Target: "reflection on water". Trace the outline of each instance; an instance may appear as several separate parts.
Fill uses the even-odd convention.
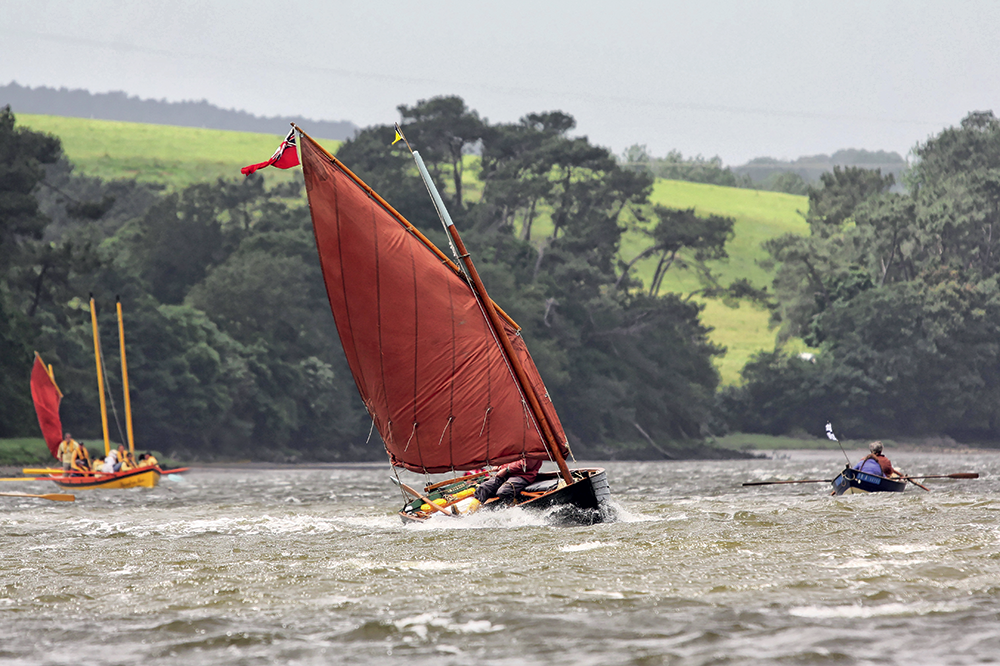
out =
[[[481,512],[460,521],[443,516],[405,527],[394,514],[403,503],[383,466],[294,469],[201,469],[152,489],[81,492],[73,505],[0,497],[0,662],[7,664],[238,663],[573,664],[839,663],[958,664],[988,662],[1000,654],[1000,500],[1000,454],[895,454],[891,459],[913,473],[980,472],[976,481],[929,480],[930,493],[911,487],[905,493],[832,498],[825,483],[741,488],[741,481],[833,477],[842,465],[831,452],[792,453],[788,459],[693,463],[616,463],[607,465],[621,521],[588,527],[555,526],[541,514],[519,511]],[[45,493],[41,484],[8,484],[9,489]]]

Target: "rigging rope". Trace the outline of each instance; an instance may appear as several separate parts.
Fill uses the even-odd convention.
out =
[[[120,442],[125,443],[126,441],[118,416],[113,396],[111,392],[109,377],[106,367],[103,351],[103,346],[98,340],[98,348],[102,369],[104,376],[105,393],[106,393],[111,406],[116,427],[119,433]]]
[[[405,505],[407,502],[407,495],[402,488],[402,483],[398,473],[398,468],[392,464],[392,459],[388,448],[386,448],[387,457],[396,480],[396,485],[400,492]]]

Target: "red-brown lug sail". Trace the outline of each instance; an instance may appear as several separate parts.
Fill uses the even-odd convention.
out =
[[[53,457],[57,457],[58,447],[63,438],[59,409],[61,398],[61,393],[48,372],[42,359],[36,354],[30,381],[31,393],[39,423],[44,439]]]
[[[360,393],[394,463],[414,471],[437,473],[511,461],[522,458],[549,459],[544,438],[470,285],[455,269],[442,261],[440,251],[412,232],[344,166],[303,133],[300,145],[304,175],[325,284],[343,348]],[[504,331],[521,361],[564,455],[568,454],[565,435],[543,383],[516,328],[505,321]]]

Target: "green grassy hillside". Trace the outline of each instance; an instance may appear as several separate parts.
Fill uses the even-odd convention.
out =
[[[734,239],[727,245],[729,256],[727,260],[710,263],[712,270],[720,275],[724,285],[739,277],[746,277],[757,287],[770,287],[772,276],[758,264],[766,256],[761,247],[762,241],[788,233],[807,234],[809,228],[800,212],[808,209],[806,196],[659,179],[655,184],[651,202],[678,209],[694,208],[699,215],[719,215],[734,218]],[[703,321],[713,328],[712,340],[728,349],[726,355],[716,361],[724,383],[729,384],[738,381],[740,371],[754,351],[774,349],[776,332],[768,329],[769,312],[747,304],[731,308],[716,300],[701,300],[705,305]],[[661,291],[688,294],[701,288],[694,272],[671,268],[664,279]],[[631,229],[622,237],[621,258],[627,262],[640,253],[650,242],[638,229]],[[635,265],[633,272],[648,288],[658,259],[652,257]],[[544,209],[532,228],[533,239],[543,239],[552,234],[552,223]],[[806,348],[799,342],[791,342],[788,347],[795,350]]]
[[[220,177],[240,178],[240,167],[268,159],[284,136],[51,116],[18,114],[18,122],[33,129],[54,134],[61,139],[66,154],[81,173],[109,179],[134,178],[148,182],[162,182],[172,189]],[[799,212],[807,209],[807,199],[801,196],[660,179],[654,187],[652,202],[676,208],[695,208],[697,213],[722,215],[735,218],[735,237],[729,245],[730,258],[713,266],[727,282],[738,277],[747,277],[758,287],[770,285],[770,276],[757,263],[763,256],[761,241],[786,233],[807,233],[807,227]],[[703,318],[714,330],[711,338],[728,349],[727,355],[717,363],[725,383],[737,382],[740,370],[753,352],[774,347],[774,332],[767,329],[768,313],[747,305],[734,309],[715,301],[707,301]],[[671,269],[664,281],[663,290],[688,293],[699,288],[695,275]],[[646,242],[641,233],[632,229],[623,238],[621,254],[626,261],[638,254]],[[273,183],[298,177],[297,170],[268,169],[261,172]],[[652,258],[635,266],[634,273],[648,285],[656,263]],[[535,238],[543,238],[551,233],[551,224],[543,212],[532,231]],[[467,195],[474,200],[481,189],[474,177],[477,165],[469,164]],[[325,147],[334,152],[341,142],[321,140]]]
[[[65,153],[81,173],[106,179],[133,178],[146,182],[162,182],[172,189],[220,177],[241,178],[240,168],[249,164],[262,162],[271,156],[284,136],[241,132],[40,115],[17,114],[17,122],[38,131],[54,134],[61,139]],[[278,182],[296,177],[295,170],[284,171],[270,168],[262,173],[271,181]],[[336,151],[340,141],[319,140],[328,150]],[[280,132],[287,129],[276,127]]]
[[[715,214],[735,218],[735,237],[727,246],[730,259],[712,264],[713,269],[721,275],[724,284],[740,277],[748,278],[756,287],[770,286],[772,276],[757,263],[766,256],[760,246],[764,240],[788,233],[808,234],[808,226],[800,212],[808,209],[807,197],[775,192],[742,189],[678,181],[658,180],[651,198],[653,202],[674,208],[693,208],[701,215]],[[767,328],[769,314],[764,310],[745,304],[735,309],[713,300],[706,302],[703,320],[715,329],[712,335],[714,341],[727,347],[727,355],[717,362],[724,384],[738,381],[739,372],[752,354],[758,350],[774,348],[775,332]],[[663,281],[663,290],[689,293],[699,288],[696,277],[692,273],[671,270]],[[626,234],[622,247],[622,256],[627,261],[640,252],[644,242],[640,233]],[[637,264],[637,274],[648,286],[655,267],[655,259]],[[805,346],[800,343],[789,345],[796,348]]]

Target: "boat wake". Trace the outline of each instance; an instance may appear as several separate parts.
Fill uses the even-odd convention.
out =
[[[498,511],[490,510],[482,510],[474,514],[457,518],[439,514],[434,515],[424,521],[407,525],[407,529],[422,530],[498,529],[507,529],[529,527],[546,527],[554,524],[550,516],[558,511],[555,509],[545,511],[527,510],[514,507]]]

